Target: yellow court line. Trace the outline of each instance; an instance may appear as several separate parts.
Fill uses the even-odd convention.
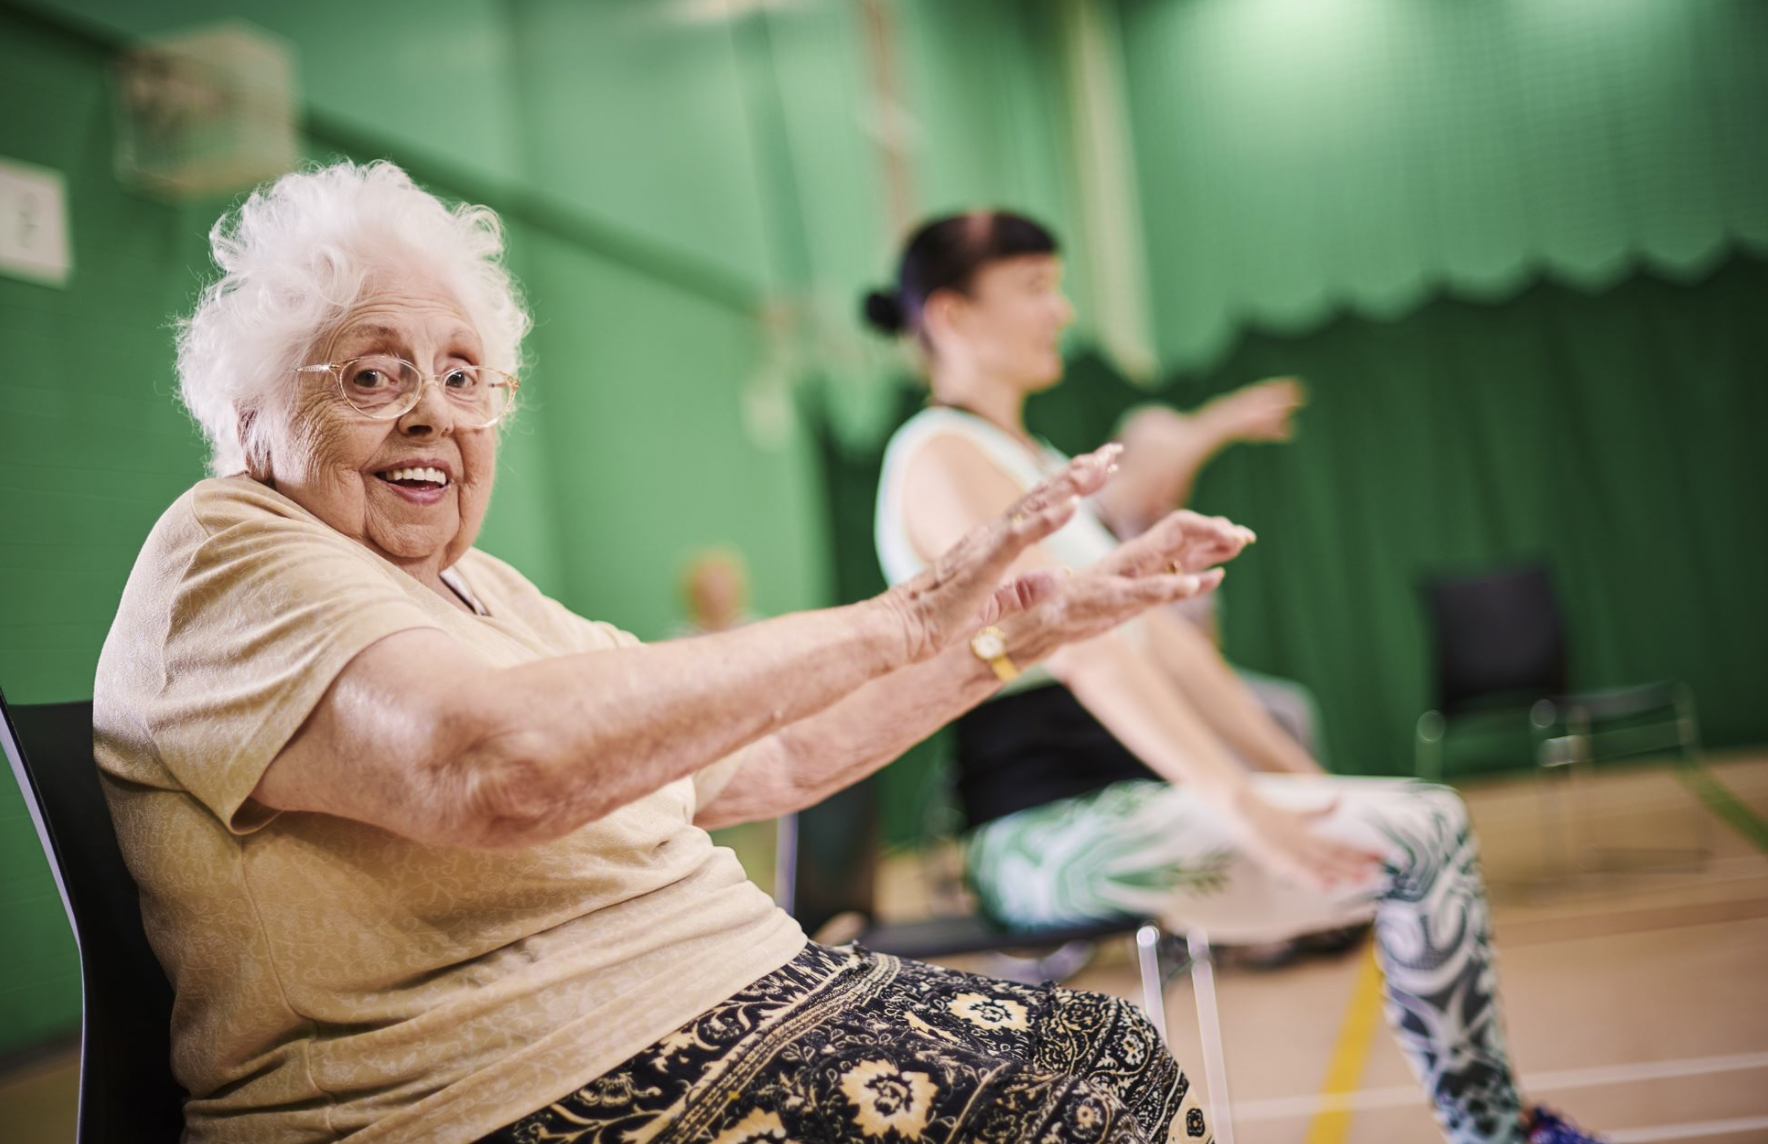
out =
[[[1348,1138],[1354,1110],[1349,1099],[1359,1090],[1381,1018],[1384,975],[1375,956],[1374,945],[1371,941],[1361,959],[1361,967],[1323,1083],[1320,1110],[1310,1123],[1304,1144],[1343,1144]]]

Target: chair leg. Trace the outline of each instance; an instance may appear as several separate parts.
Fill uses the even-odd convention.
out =
[[[1442,782],[1442,758],[1446,723],[1444,718],[1438,711],[1432,710],[1421,714],[1415,726],[1415,777],[1430,782]]]
[[[1685,684],[1678,683],[1675,689],[1675,708],[1679,746],[1680,765],[1685,773],[1700,769],[1703,763],[1697,716],[1691,691]],[[1704,870],[1711,859],[1714,847],[1713,840],[1712,816],[1701,810],[1696,818],[1695,859],[1697,867]]]
[[[1161,928],[1153,922],[1143,923],[1136,933],[1136,943],[1143,995],[1143,1007],[1148,1018],[1154,1026],[1163,1044],[1170,1045],[1164,1007],[1164,978],[1161,968],[1158,948],[1161,935]]]
[[[1531,708],[1530,721],[1537,754],[1537,791],[1541,796],[1537,801],[1541,831],[1543,858],[1548,869],[1557,877],[1566,877],[1571,871],[1575,858],[1569,836],[1571,816],[1567,806],[1568,793],[1565,787],[1572,781],[1571,764],[1575,761],[1569,738],[1553,735],[1559,719],[1558,709],[1551,700],[1541,699]]]
[[[1206,1114],[1214,1128],[1217,1144],[1233,1144],[1232,1117],[1219,1013],[1214,985],[1212,952],[1206,934],[1198,929],[1186,934],[1187,953],[1196,998],[1208,1096]],[[1164,1009],[1164,979],[1159,952],[1163,929],[1151,921],[1138,928],[1136,940],[1145,1011],[1163,1041],[1170,1047]]]
[[[1588,712],[1574,703],[1560,713],[1550,701],[1541,700],[1531,714],[1539,754],[1540,776],[1559,775],[1553,786],[1557,840],[1544,814],[1542,821],[1556,855],[1560,877],[1578,873],[1670,873],[1703,868],[1712,855],[1709,815],[1696,814],[1694,845],[1686,847],[1603,845],[1595,824],[1603,817],[1590,811],[1603,794],[1596,779],[1596,746],[1598,730]],[[1698,733],[1691,699],[1685,686],[1678,685],[1672,702],[1680,771],[1698,766]],[[1567,802],[1584,809],[1580,815],[1568,811]]]
[[[1213,958],[1207,935],[1203,930],[1190,930],[1186,937],[1198,1013],[1207,1084],[1209,1117],[1214,1126],[1217,1144],[1234,1144],[1233,1120],[1220,1018],[1213,978]]]
[[[774,887],[774,898],[777,905],[788,913],[795,913],[796,877],[798,838],[798,819],[796,814],[785,814],[778,819],[776,825],[776,845]]]

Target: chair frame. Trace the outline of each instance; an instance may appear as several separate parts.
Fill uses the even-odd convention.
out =
[[[0,749],[7,757],[49,865],[79,953],[81,974],[80,1084],[76,1136],[78,1144],[131,1144],[175,1138],[183,1126],[182,1104],[186,1096],[171,1073],[171,990],[145,937],[136,894],[128,893],[128,909],[119,903],[128,876],[113,834],[70,839],[65,846],[57,828],[78,811],[62,804],[72,788],[58,781],[55,802],[45,797],[46,784],[38,779],[51,768],[86,764],[94,788],[100,779],[90,751],[90,703],[8,707],[0,692]],[[45,719],[75,717],[83,710],[88,739],[83,758],[59,758],[22,734],[18,715],[42,710]]]
[[[1713,852],[1710,816],[1700,812],[1693,816],[1698,841],[1691,847],[1601,847],[1587,844],[1574,862],[1566,788],[1588,784],[1598,757],[1614,760],[1676,749],[1678,770],[1687,771],[1700,767],[1702,757],[1697,718],[1692,693],[1684,683],[1665,684],[1669,704],[1655,703],[1639,710],[1670,710],[1674,718],[1617,731],[1603,732],[1595,727],[1603,707],[1618,698],[1625,704],[1627,691],[1578,694],[1540,700],[1530,709],[1530,724],[1536,747],[1538,772],[1544,781],[1556,777],[1553,801],[1558,843],[1553,858],[1564,870],[1575,865],[1584,872],[1697,870],[1704,867]],[[1596,743],[1603,735],[1631,737],[1625,749],[1598,754]]]
[[[1702,755],[1694,696],[1684,683],[1675,682],[1598,692],[1574,693],[1537,699],[1526,712],[1543,802],[1548,808],[1541,818],[1543,853],[1550,865],[1563,873],[1575,869],[1588,873],[1608,871],[1665,872],[1702,869],[1713,853],[1710,823],[1705,815],[1695,815],[1698,842],[1692,847],[1585,847],[1581,855],[1573,853],[1569,788],[1587,785],[1599,758],[1611,760],[1637,757],[1669,749],[1677,751],[1676,767],[1683,771],[1699,767]],[[1421,714],[1415,726],[1414,776],[1427,781],[1443,782],[1443,748],[1449,720],[1434,708]],[[1624,718],[1650,711],[1671,711],[1671,717],[1644,726],[1605,732],[1597,726],[1616,695],[1661,691],[1668,699],[1627,710]],[[1596,745],[1603,736],[1628,735],[1633,739],[1626,750],[1599,752]]]
[[[1618,759],[1675,748],[1682,768],[1697,766],[1701,752],[1692,692],[1681,682],[1657,682],[1602,690],[1572,691],[1568,677],[1566,629],[1550,571],[1543,561],[1426,580],[1427,609],[1436,628],[1436,708],[1422,713],[1415,725],[1414,774],[1423,780],[1444,782],[1444,748],[1450,720],[1482,710],[1485,715],[1513,717],[1520,728],[1526,712],[1543,809],[1541,816],[1543,855],[1549,866],[1562,874],[1573,869],[1646,871],[1701,868],[1712,854],[1710,827],[1704,815],[1696,815],[1698,843],[1690,848],[1586,848],[1575,857],[1568,793],[1591,775],[1597,758]],[[1483,609],[1490,618],[1495,608],[1518,607],[1550,641],[1539,647],[1528,646],[1508,679],[1498,682],[1488,666],[1478,684],[1470,686],[1466,661],[1448,658],[1445,630],[1464,627],[1469,590],[1486,597]],[[1451,593],[1463,600],[1462,624],[1444,619],[1444,605]],[[1635,719],[1669,713],[1644,724],[1604,732],[1599,723]],[[1625,738],[1625,749],[1598,751],[1599,742]]]

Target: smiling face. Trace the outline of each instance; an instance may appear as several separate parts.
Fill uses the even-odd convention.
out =
[[[252,476],[267,483],[334,528],[425,580],[453,564],[474,543],[488,506],[495,472],[497,428],[466,429],[460,409],[435,385],[426,386],[417,405],[398,419],[375,421],[343,401],[335,373],[294,373],[294,394],[272,428],[267,460],[253,465]],[[317,344],[306,364],[336,363],[371,354],[396,355],[427,373],[439,375],[455,364],[481,365],[481,340],[454,297],[412,275],[385,275]]]
[[[935,353],[962,355],[978,373],[1009,383],[1026,392],[1037,392],[1055,385],[1062,377],[1061,335],[1074,317],[1073,307],[1061,290],[1063,265],[1059,255],[1033,254],[995,260],[979,268],[965,293],[942,292],[944,329],[932,331]]]

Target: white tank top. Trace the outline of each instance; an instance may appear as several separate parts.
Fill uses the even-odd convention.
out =
[[[907,527],[905,485],[909,466],[916,451],[933,437],[951,434],[972,442],[1024,492],[1065,466],[1070,459],[1041,439],[1036,457],[1023,442],[975,414],[939,406],[918,413],[896,431],[885,452],[879,486],[875,525],[875,541],[884,576],[893,585],[917,576],[927,565],[913,545]],[[1040,545],[1054,560],[1076,570],[1087,567],[1114,551],[1119,542],[1101,521],[1090,502],[1086,502],[1068,524]],[[1054,680],[1039,666],[1028,671],[1005,690],[1016,691]]]

